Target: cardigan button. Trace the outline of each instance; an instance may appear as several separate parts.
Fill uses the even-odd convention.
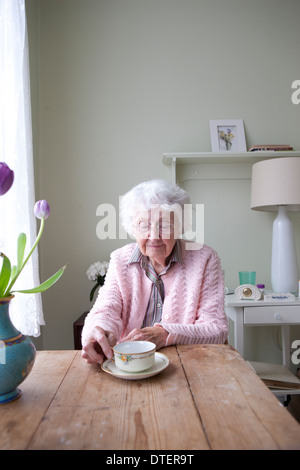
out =
[[[167,320],[169,319],[169,315],[167,313],[165,316],[164,314],[164,319]]]

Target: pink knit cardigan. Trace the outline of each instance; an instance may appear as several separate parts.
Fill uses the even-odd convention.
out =
[[[168,331],[166,346],[174,344],[219,343],[224,343],[228,334],[228,324],[224,309],[224,282],[219,257],[213,249],[205,245],[200,250],[186,250],[185,243],[181,240],[182,256],[182,264],[176,262],[162,277],[165,289],[165,297],[160,325]],[[151,291],[151,282],[138,263],[127,264],[136,245],[131,243],[113,252],[104,286],[100,289],[96,302],[86,318],[82,334],[83,345],[95,326],[99,326],[113,333],[119,341],[135,328],[140,328],[142,324]]]

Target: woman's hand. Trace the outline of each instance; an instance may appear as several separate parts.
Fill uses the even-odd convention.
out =
[[[95,327],[91,335],[85,338],[82,350],[82,357],[87,360],[89,364],[95,363],[99,363],[101,364],[104,360],[106,358],[110,359],[113,355],[112,346],[116,345],[116,338],[111,332],[103,330],[101,327]]]
[[[126,337],[122,339],[122,342],[129,341],[149,341],[155,343],[158,349],[165,347],[167,338],[169,333],[161,326],[154,326],[152,327],[147,327],[140,329],[133,329]]]

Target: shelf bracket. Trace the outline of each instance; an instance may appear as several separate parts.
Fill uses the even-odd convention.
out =
[[[172,160],[171,166],[172,184],[175,185],[176,185],[176,157],[173,157]]]

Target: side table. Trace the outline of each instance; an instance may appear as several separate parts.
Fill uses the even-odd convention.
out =
[[[242,300],[238,299],[233,295],[227,295],[225,299],[225,309],[227,316],[234,322],[234,346],[243,357],[244,350],[244,326],[250,325],[252,326],[275,325],[281,326],[282,342],[282,358],[283,366],[289,370],[291,349],[290,338],[290,325],[296,324],[300,324],[300,300],[298,297],[293,301],[289,301],[267,302],[263,300],[257,301]],[[276,389],[272,389],[273,394],[278,395],[289,395],[300,394],[300,388],[283,388],[279,385]]]
[[[251,325],[251,326],[276,325],[280,325],[282,333],[282,343],[283,363],[286,367],[290,367],[290,351],[291,347],[290,340],[290,325],[296,324],[300,324],[300,301],[299,297],[292,301],[267,302],[263,300],[258,301],[242,300],[237,299],[234,295],[227,295],[225,301],[225,310],[227,315],[234,323],[234,346],[243,357],[244,350],[244,326]]]

